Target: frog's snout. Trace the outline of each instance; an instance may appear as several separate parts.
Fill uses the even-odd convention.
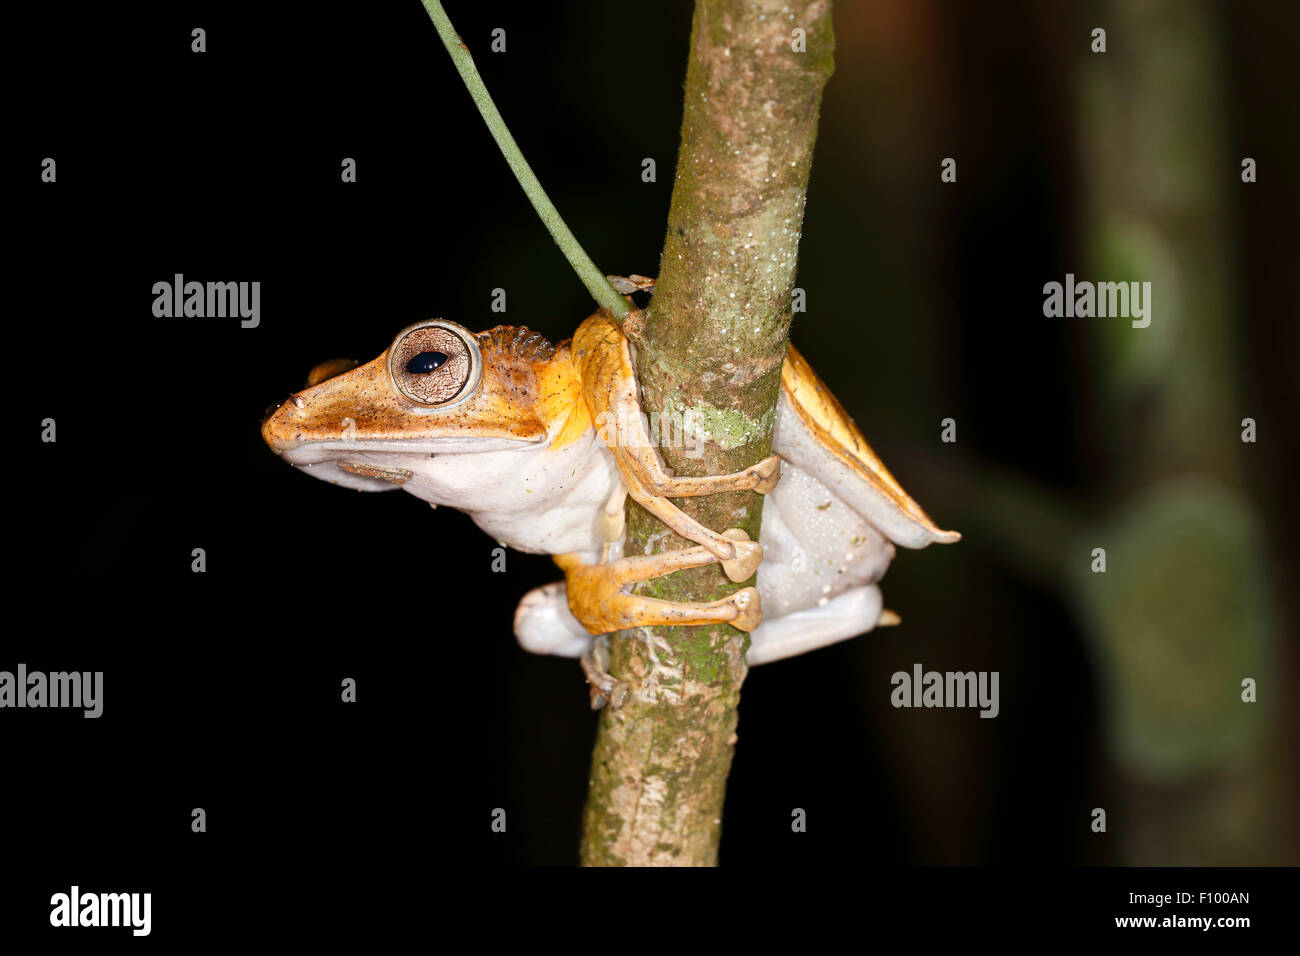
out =
[[[382,371],[386,376],[386,367],[378,360],[361,369],[359,378],[349,378],[349,374],[359,369],[359,363],[351,359],[332,359],[315,365],[309,372],[305,386],[268,408],[261,424],[262,437],[271,450],[281,456],[306,444],[347,437],[357,426],[349,416],[359,416],[356,401],[358,392],[365,398],[367,388],[378,385],[373,379]]]
[[[268,407],[261,422],[261,433],[264,441],[276,455],[281,455],[285,451],[293,448],[299,443],[294,433],[293,424],[286,419],[289,413],[284,407],[299,408],[302,400],[296,393]]]

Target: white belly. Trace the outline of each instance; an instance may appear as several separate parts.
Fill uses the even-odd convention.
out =
[[[760,540],[765,554],[756,579],[765,618],[781,617],[802,610],[824,605],[844,592],[878,581],[884,574],[895,551],[892,544],[809,473],[783,461],[780,482],[764,503]]]
[[[513,548],[530,553],[558,554],[573,552],[598,552],[603,544],[596,517],[620,481],[612,453],[599,444],[594,432],[563,449],[531,453],[512,452],[499,472],[487,456],[472,456],[455,463],[457,482],[467,482],[452,505],[466,512],[483,531]],[[407,488],[423,498],[420,486]]]

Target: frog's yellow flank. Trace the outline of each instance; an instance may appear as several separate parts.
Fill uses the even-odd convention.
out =
[[[790,406],[821,444],[904,511],[938,538],[945,541],[959,540],[961,535],[939,529],[921,507],[910,497],[876,454],[838,400],[824,384],[796,348],[790,343],[782,368],[782,390],[788,398]]]

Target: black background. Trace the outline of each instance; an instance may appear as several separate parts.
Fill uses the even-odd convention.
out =
[[[566,338],[592,307],[500,160],[419,3],[364,4],[178,3],[126,10],[45,6],[25,11],[9,42],[26,67],[11,85],[10,380],[22,450],[11,453],[10,609],[0,668],[105,671],[105,715],[7,710],[0,720],[10,913],[4,929],[47,922],[49,894],[68,888],[153,891],[155,936],[183,937],[215,922],[198,889],[237,885],[253,922],[310,890],[335,927],[438,876],[522,864],[573,865],[594,722],[576,662],[525,655],[510,636],[515,600],[558,574],[546,557],[510,553],[507,575],[491,573],[491,541],[460,514],[401,494],[360,495],[311,480],[278,462],[260,442],[259,417],[327,357],[374,358],[402,326],[437,315],[480,329],[505,321]],[[884,588],[907,625],[751,673],[746,685],[720,861],[727,867],[943,863],[1050,865],[1116,862],[1108,836],[1089,833],[1086,814],[1112,795],[1098,728],[1095,679],[1070,613],[970,538],[957,547],[901,555]],[[981,453],[1068,491],[1109,478],[1078,437],[1089,401],[1072,390],[1070,329],[1038,320],[1042,280],[1067,272],[1073,209],[1053,111],[1052,50],[1034,42],[1050,15],[1003,3],[976,24],[954,7],[949,30],[991,41],[956,54],[959,78],[1002,100],[989,117],[951,119],[950,152],[998,142],[989,173],[949,208],[895,209],[862,178],[839,88],[857,83],[849,33],[827,99],[801,254],[800,283],[821,308],[795,321],[793,336],[916,498],[946,527],[964,527],[926,463],[949,454],[932,423],[954,413]],[[670,194],[690,12],[688,3],[452,4],[449,11],[533,167],[592,256],[608,273],[655,273]],[[888,675],[920,658],[928,666],[1001,670],[1002,717],[890,709]],[[905,290],[872,286],[888,268],[889,220],[929,216],[949,312],[910,316]],[[153,318],[151,285],[177,274],[202,281],[262,281],[262,324]],[[1250,311],[1265,406],[1280,413],[1294,396],[1271,369],[1293,307]],[[1270,255],[1272,217],[1257,209],[1242,241]],[[1267,4],[1233,21],[1250,41],[1270,31]],[[992,270],[1006,283],[995,305],[977,287]],[[804,835],[789,832],[790,807],[819,822]],[[488,53],[491,27],[507,29],[508,54]],[[57,158],[58,185],[38,182],[42,157]],[[58,420],[57,444],[35,439],[42,418]],[[922,435],[891,406],[921,406]],[[358,704],[339,703],[342,678],[358,680]],[[359,183],[339,182],[342,157],[357,159]],[[488,831],[494,807],[508,809],[508,834]],[[190,53],[192,27],[207,29],[208,53]],[[208,833],[190,833],[192,808],[207,809]],[[504,318],[488,308],[495,287],[508,290]],[[207,573],[190,572],[192,548],[207,549]],[[659,182],[640,181],[645,156],[658,160]],[[918,630],[941,656],[917,658]],[[930,787],[914,782],[930,766],[944,768]],[[977,763],[979,786],[960,784]]]

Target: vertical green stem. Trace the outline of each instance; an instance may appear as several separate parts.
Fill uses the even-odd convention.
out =
[[[613,287],[592,261],[561,217],[528,164],[495,105],[479,74],[469,51],[455,31],[439,0],[423,0],[424,6],[483,119],[516,178],[552,237],[596,302],[618,319],[624,318],[631,307]]]

